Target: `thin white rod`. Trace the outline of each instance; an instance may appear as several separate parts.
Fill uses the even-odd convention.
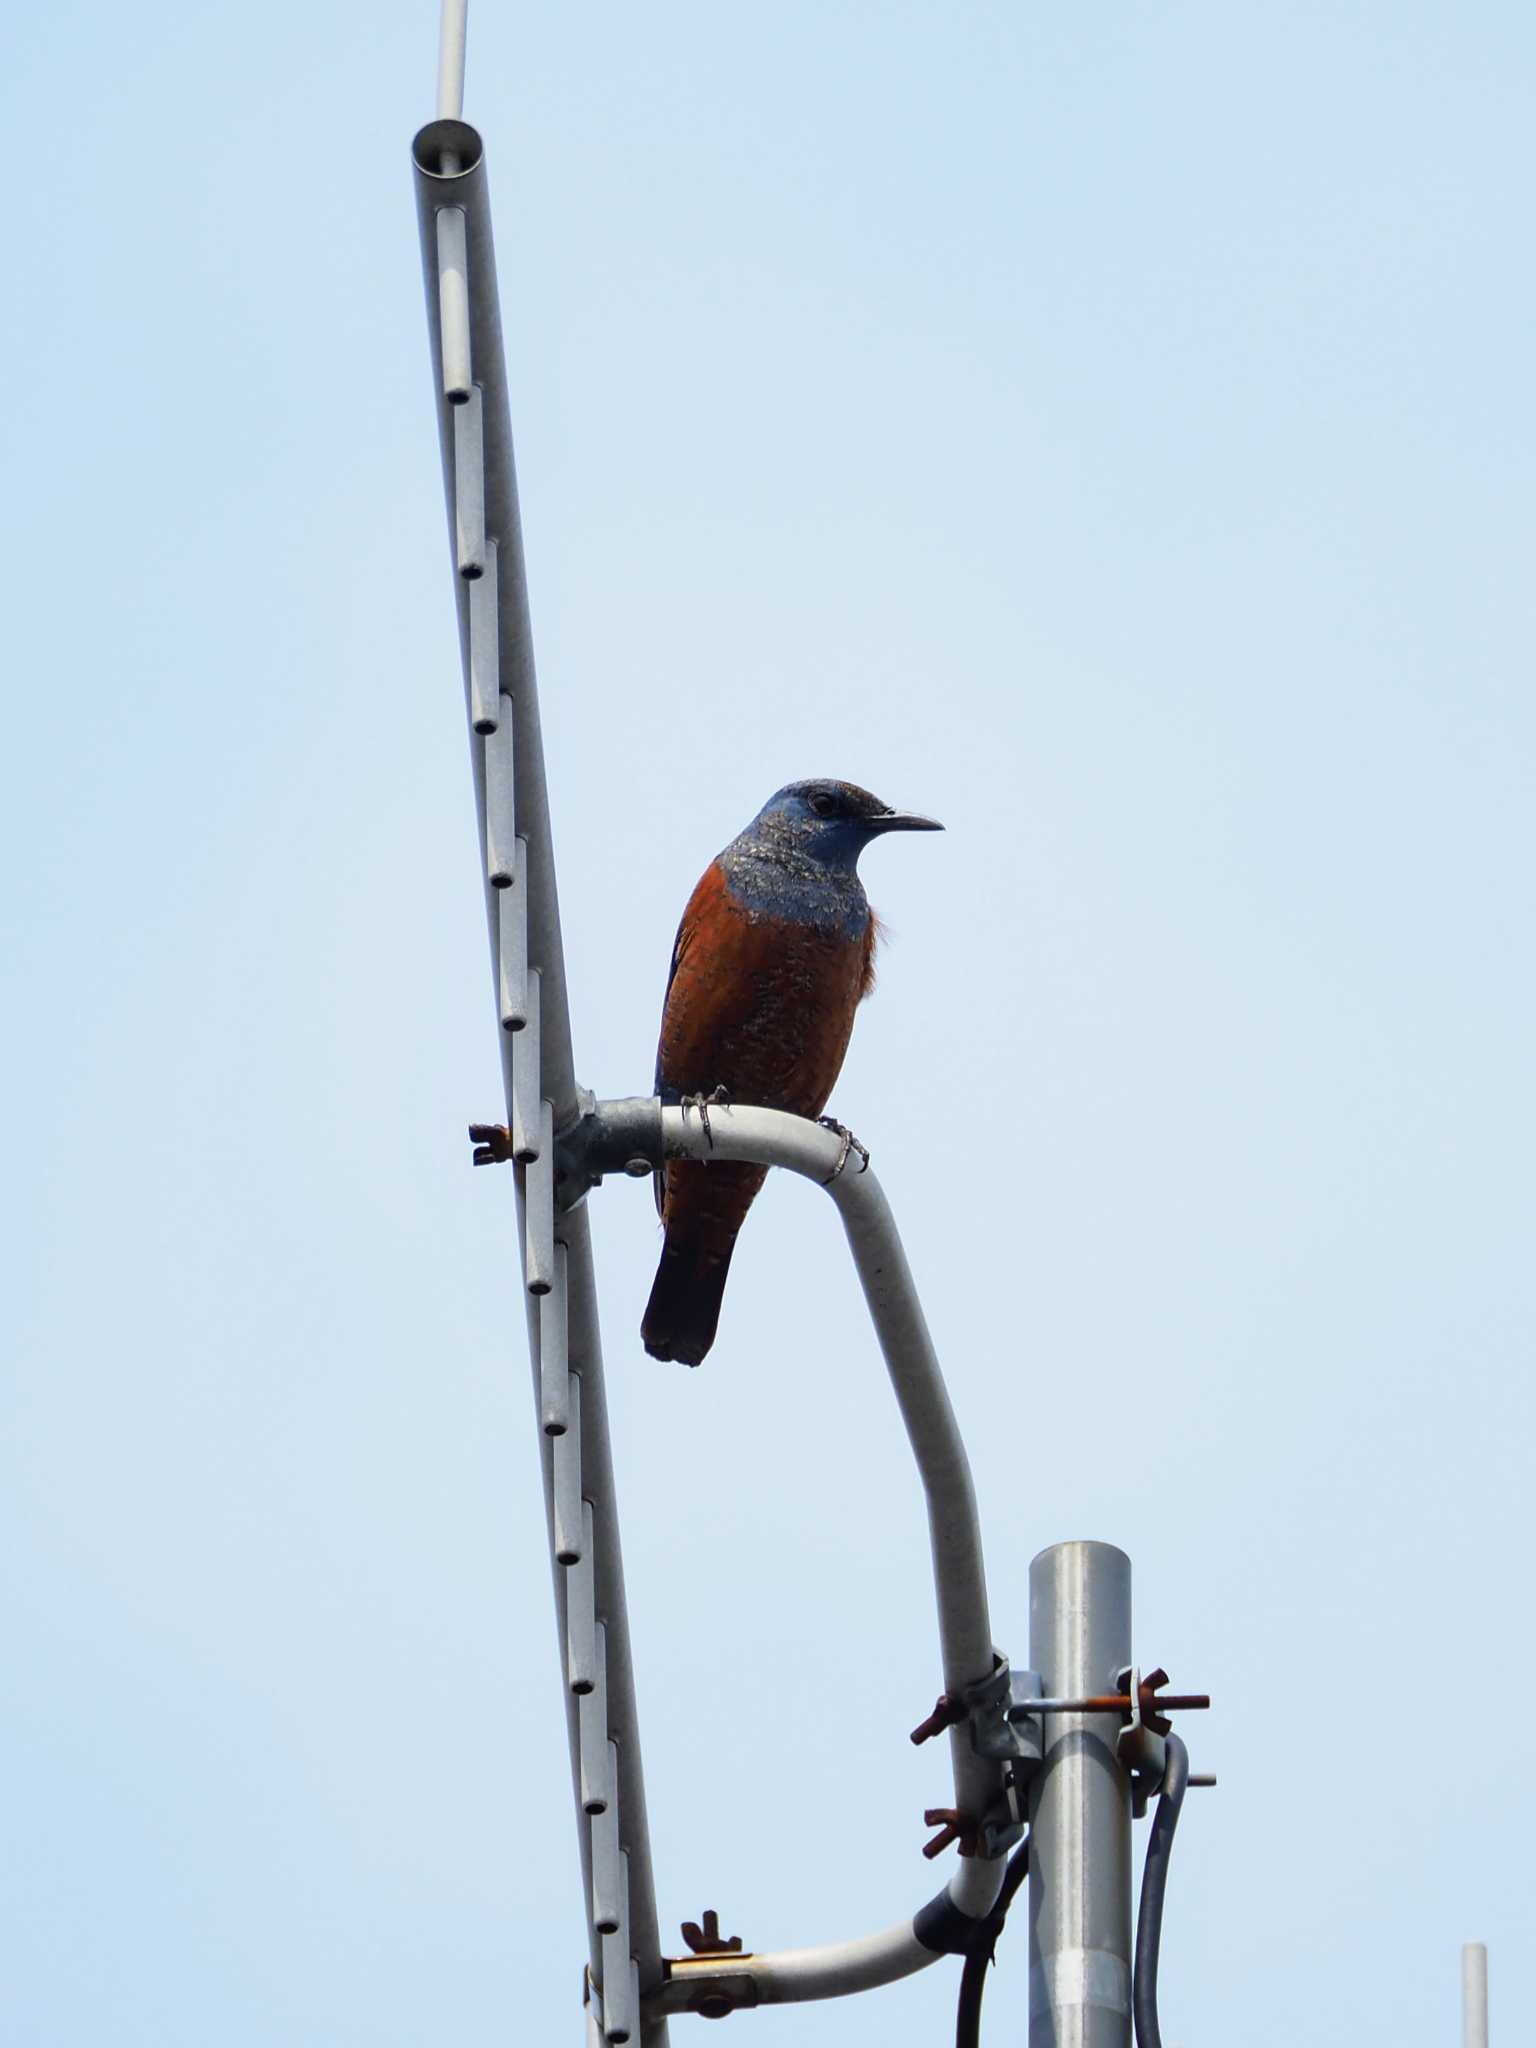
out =
[[[596,1675],[593,1508],[589,1501],[582,1501],[581,1555],[567,1570],[566,1640],[567,1644],[567,1681],[570,1692],[579,1698],[595,1691]]]
[[[621,1849],[619,1855],[618,1920],[612,1932],[605,1932],[603,1943],[604,2024],[607,2041],[617,2044],[628,2042],[638,2022],[637,2002],[634,1996],[634,1975],[630,1952],[628,1917],[628,1854]]]
[[[1462,1950],[1462,1992],[1463,2048],[1488,2048],[1489,2038],[1488,1995],[1488,1961],[1486,1944],[1480,1943],[1466,1943]]]
[[[618,1800],[611,1800],[606,1808],[591,1818],[591,1851],[592,1873],[591,1917],[594,1928],[603,1936],[617,1932],[622,1916]],[[610,1742],[609,1776],[612,1783],[617,1781],[617,1747]],[[605,2024],[609,1989],[604,1977]]]
[[[484,738],[496,732],[504,699],[500,694],[496,542],[482,541],[483,573],[472,579],[469,596],[470,620],[470,694],[473,731]],[[491,823],[488,800],[488,835]]]
[[[530,1295],[538,1296],[549,1292],[553,1284],[554,1246],[554,1196],[555,1174],[551,1104],[546,1100],[540,1104],[539,1153],[526,1167],[525,1257],[524,1262],[526,1288]]]
[[[504,1032],[521,1032],[529,1020],[527,843],[519,837],[516,844],[514,881],[510,887],[493,893],[495,921],[499,1019]]]
[[[564,1244],[556,1242],[553,1282],[550,1292],[539,1299],[541,1424],[544,1434],[557,1438],[571,1429],[572,1413],[567,1307],[567,1251]]]
[[[613,1797],[613,1784],[610,1771],[606,1673],[606,1625],[598,1620],[594,1625],[593,1689],[580,1698],[578,1717],[580,1740],[580,1788],[582,1809],[590,1815],[602,1812]]]
[[[462,119],[467,31],[467,0],[444,0],[441,10],[437,102],[437,114],[439,119]]]
[[[482,577],[485,568],[486,524],[482,400],[478,387],[471,386],[466,400],[452,409],[455,491],[456,564],[459,575],[467,581]]]
[[[511,1124],[514,1159],[526,1164],[539,1157],[541,1141],[541,1100],[540,1091],[542,1008],[542,977],[536,967],[527,970],[526,1021],[523,1029],[512,1035],[512,1113]]]
[[[571,1428],[553,1438],[554,1518],[554,1554],[558,1564],[572,1567],[583,1555],[583,1508],[580,1448],[581,1388],[580,1375],[571,1374],[568,1394]]]
[[[472,366],[467,274],[466,223],[462,207],[443,207],[438,211],[436,226],[439,305],[442,342],[441,390],[445,401],[456,406],[467,403],[472,387]]]
[[[497,890],[512,887],[516,879],[515,761],[514,756],[515,721],[511,697],[500,693],[497,698],[495,730],[485,739],[486,815],[486,880]],[[496,547],[492,542],[484,584],[495,586]],[[481,586],[471,585],[471,594]]]

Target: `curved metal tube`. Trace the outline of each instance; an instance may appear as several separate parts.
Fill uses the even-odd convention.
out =
[[[946,1690],[955,1695],[992,1674],[994,1661],[979,1527],[969,1465],[897,1229],[878,1180],[856,1147],[846,1152],[840,1135],[804,1118],[756,1107],[710,1107],[707,1131],[697,1112],[664,1105],[659,1113],[665,1157],[747,1161],[787,1169],[826,1187],[840,1215],[924,1486]],[[913,1921],[840,1944],[762,1954],[674,1961],[654,2008],[668,2011],[802,2000],[841,1995],[877,1986],[913,1973],[963,1946],[955,1920],[980,1921],[992,1909],[1003,1879],[1004,1859],[963,1858],[956,1876],[922,1916],[928,1933],[934,1908],[951,1929],[939,1948],[919,1937]],[[1001,1766],[976,1755],[965,1723],[949,1730],[956,1808],[979,1815],[992,1806],[1004,1788]]]

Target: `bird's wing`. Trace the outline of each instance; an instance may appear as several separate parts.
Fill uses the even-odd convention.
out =
[[[674,940],[664,996],[662,1029],[657,1051],[654,1082],[655,1093],[665,1096],[668,1091],[663,1069],[667,1038],[667,1010],[679,970],[693,948],[701,926],[723,888],[723,877],[716,862],[711,864],[692,893],[686,906]],[[653,1189],[658,1215],[663,1211],[665,1177],[662,1169],[653,1175]]]

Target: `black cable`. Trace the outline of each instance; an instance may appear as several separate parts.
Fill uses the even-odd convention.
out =
[[[1146,1853],[1135,1944],[1132,2000],[1137,2048],[1163,2048],[1157,2006],[1157,1982],[1163,1912],[1171,1847],[1187,1784],[1189,1767],[1187,1748],[1178,1736],[1169,1732],[1165,1739],[1165,1773]]]
[[[997,1899],[989,1915],[978,1923],[977,1933],[964,1961],[958,2000],[956,2026],[956,2048],[979,2048],[981,2007],[987,1972],[1010,1906],[1028,1871],[1029,1843],[1027,1835],[1009,1859]]]

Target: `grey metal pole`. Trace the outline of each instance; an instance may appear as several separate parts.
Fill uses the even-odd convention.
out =
[[[1462,1950],[1462,1986],[1463,2048],[1489,2048],[1488,2009],[1487,1949],[1484,1943],[1466,1943]]]
[[[1130,1783],[1115,1754],[1116,1714],[1050,1717],[1042,1768],[1031,1783],[1029,2048],[1130,2048],[1132,2025]],[[1131,1565],[1124,1552],[1105,1543],[1079,1541],[1057,1544],[1034,1558],[1030,1571],[1030,1660],[1048,1695],[1083,1696],[1113,1689],[1117,1673],[1131,1662]]]

